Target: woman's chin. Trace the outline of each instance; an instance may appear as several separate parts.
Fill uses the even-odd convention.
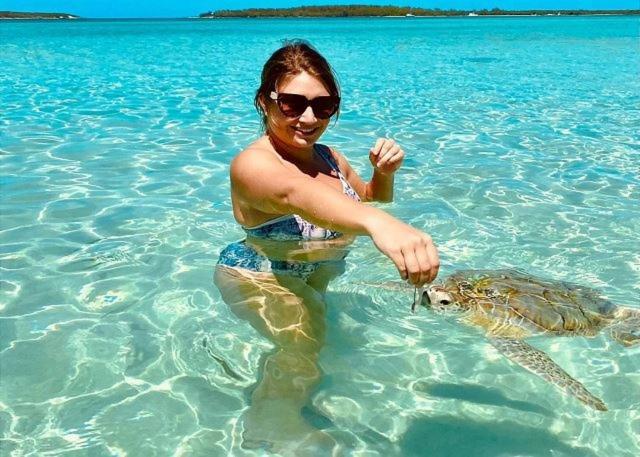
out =
[[[292,139],[293,143],[297,146],[302,147],[307,147],[312,145],[316,142],[317,138],[317,135],[311,136],[295,135]]]

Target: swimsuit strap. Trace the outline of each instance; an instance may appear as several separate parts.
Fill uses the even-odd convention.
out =
[[[330,153],[330,149],[326,146],[314,145],[314,148],[330,167],[330,168],[336,172],[344,188],[351,189],[350,185],[340,170],[337,163],[333,157]]]

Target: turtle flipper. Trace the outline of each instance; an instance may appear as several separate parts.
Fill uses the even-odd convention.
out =
[[[610,326],[610,334],[621,345],[629,347],[640,343],[640,309],[623,308],[621,307],[617,309],[615,314],[616,318],[616,322]]]
[[[524,341],[515,339],[505,338],[491,338],[490,340],[493,346],[497,348],[501,353],[512,361],[553,384],[567,394],[572,395],[583,403],[595,409],[606,412],[607,408],[603,401],[592,394],[579,382],[573,378],[559,366],[545,353],[531,346]]]

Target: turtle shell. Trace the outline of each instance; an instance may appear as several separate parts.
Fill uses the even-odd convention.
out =
[[[469,270],[456,272],[445,280],[444,288],[453,295],[459,304],[470,312],[473,322],[486,328],[496,335],[513,333],[514,327],[523,330],[527,333],[544,333],[593,335],[611,322],[616,307],[593,289],[565,282],[538,278],[515,270]]]

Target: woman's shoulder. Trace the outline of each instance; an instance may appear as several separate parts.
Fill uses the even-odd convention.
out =
[[[253,186],[257,182],[262,182],[266,180],[278,179],[287,175],[291,171],[283,165],[282,161],[268,141],[266,143],[258,140],[247,147],[236,155],[231,163],[230,170],[230,177],[233,184]]]
[[[231,166],[233,168],[249,166],[259,166],[266,162],[270,162],[277,161],[277,156],[274,152],[272,147],[268,141],[265,141],[261,138],[248,146],[237,154],[232,161]]]
[[[246,147],[236,155],[236,158],[241,157],[250,156],[273,155],[273,148],[270,143],[265,137],[261,137]]]

